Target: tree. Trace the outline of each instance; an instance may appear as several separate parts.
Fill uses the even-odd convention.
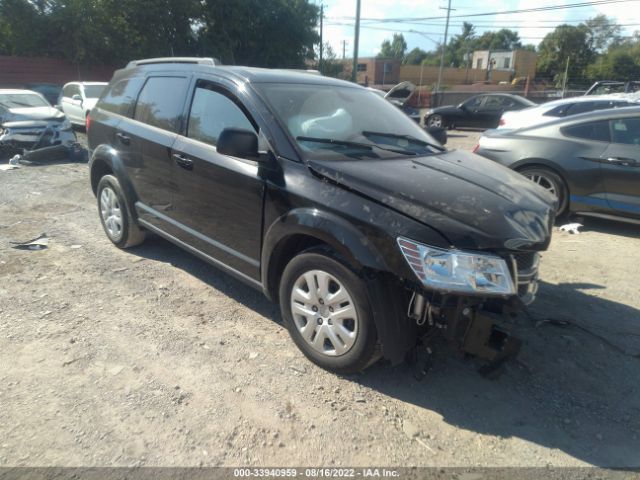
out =
[[[556,79],[557,84],[562,83],[561,77],[563,77],[568,58],[569,59],[573,79],[584,79],[586,67],[594,59],[594,53],[589,44],[587,36],[587,28],[583,25],[575,26],[563,24],[557,27],[543,39],[538,48],[538,72],[546,77]]]
[[[317,69],[321,71],[323,75],[338,78],[344,69],[344,63],[338,60],[337,56],[331,45],[328,43],[323,43],[323,57],[322,62],[318,62]],[[319,51],[318,53],[318,59],[319,57]]]
[[[611,45],[617,44],[620,40],[621,27],[615,23],[605,15],[598,15],[588,20],[584,24],[587,34],[587,40],[590,47],[594,52],[602,53],[604,51]]]
[[[484,32],[477,40],[475,43],[475,50],[514,50],[522,47],[522,43],[517,32],[509,29],[500,29],[502,30]]]
[[[426,59],[429,54],[425,51],[417,47],[406,54],[404,58],[403,63],[411,65],[420,65],[422,61]]]
[[[203,0],[204,8],[203,23],[198,32],[200,40],[200,51],[205,54],[219,57],[224,63],[271,67],[285,67],[304,68],[305,61],[315,59],[314,46],[319,40],[316,28],[320,9],[306,0],[271,0],[267,2],[260,0],[238,0],[231,2],[224,0]]]
[[[456,67],[465,66],[470,62],[473,51],[477,49],[475,46],[477,42],[475,27],[470,22],[464,22],[461,33],[454,36],[449,43],[447,50],[449,54],[450,60],[449,64]]]
[[[381,49],[377,56],[379,58],[391,58],[401,60],[403,60],[407,49],[407,44],[402,34],[393,34],[393,37],[391,41],[387,40],[384,40],[381,45]]]

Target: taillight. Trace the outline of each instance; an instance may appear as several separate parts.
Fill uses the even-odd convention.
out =
[[[504,126],[506,123],[504,119],[505,118],[500,118],[499,122],[499,126]]]
[[[90,114],[87,114],[86,117],[85,127],[87,132],[88,132],[90,127],[91,121]]]
[[[480,146],[478,142],[473,148],[472,151],[472,153],[477,153],[477,152],[480,148]]]

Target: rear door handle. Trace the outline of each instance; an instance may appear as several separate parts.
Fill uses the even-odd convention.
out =
[[[637,161],[633,159],[620,157],[609,157],[605,160],[609,163],[615,165],[636,167],[640,165],[640,163]]]
[[[190,159],[180,154],[173,154],[173,157],[176,164],[181,167],[187,170],[193,170],[193,160]]]
[[[130,143],[130,137],[129,137],[124,134],[120,132],[116,134],[116,136],[121,143],[125,145],[129,145]]]

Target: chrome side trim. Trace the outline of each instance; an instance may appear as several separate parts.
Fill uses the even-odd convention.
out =
[[[196,255],[211,264],[232,275],[242,281],[259,290],[265,292],[262,283],[256,280],[216,259],[197,249],[178,239],[170,234],[146,221],[139,218],[138,223],[145,228],[159,235],[180,247]]]
[[[260,262],[237,251],[217,241],[212,239],[189,227],[140,202],[136,202],[135,205],[138,209],[143,210],[152,215],[176,227],[205,242],[238,258],[255,267],[260,267]]]

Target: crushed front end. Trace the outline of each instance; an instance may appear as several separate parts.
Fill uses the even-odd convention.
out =
[[[76,138],[70,123],[65,117],[48,120],[23,120],[6,122],[0,125],[0,160],[7,160],[16,154],[30,161],[67,159],[77,143]]]
[[[497,254],[478,252],[447,251],[426,246],[400,237],[398,244],[406,260],[420,282],[405,279],[403,286],[407,299],[406,316],[415,324],[417,337],[428,350],[431,341],[437,336],[445,338],[454,348],[462,353],[474,356],[486,362],[485,368],[497,367],[504,359],[517,355],[521,342],[511,334],[514,316],[518,310],[534,301],[538,286],[539,252],[520,252]]]

